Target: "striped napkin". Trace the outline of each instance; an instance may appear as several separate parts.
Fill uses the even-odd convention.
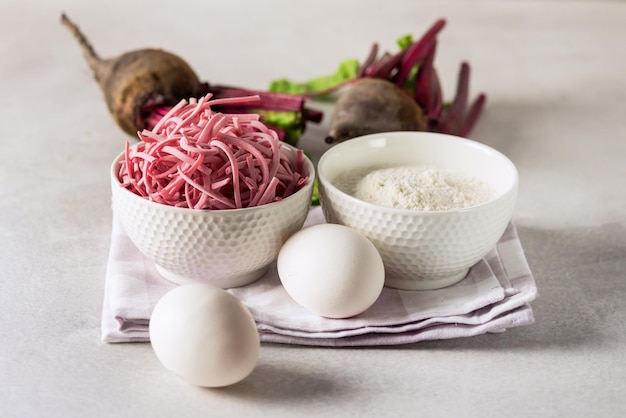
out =
[[[537,297],[537,289],[514,225],[510,223],[496,247],[483,259],[471,268],[469,273],[461,282],[443,289],[427,291],[405,291],[385,287],[376,303],[364,313],[348,319],[333,319],[323,318],[309,312],[295,303],[282,287],[274,264],[262,278],[249,285],[229,290],[248,307],[255,319],[262,341],[266,342],[318,346],[374,346],[407,344],[427,340],[467,337],[532,324],[534,319],[530,303]],[[158,300],[167,292],[176,286],[161,277],[152,263],[137,250],[125,233],[114,213],[111,246],[107,267],[102,318],[102,341],[109,343],[149,341],[148,326],[151,313]],[[304,227],[325,222],[321,207],[311,209]]]

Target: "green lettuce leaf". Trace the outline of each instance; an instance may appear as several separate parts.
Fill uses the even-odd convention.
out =
[[[278,79],[270,82],[269,91],[283,93],[302,95],[311,95],[323,93],[338,87],[347,82],[356,79],[360,65],[358,60],[353,58],[349,58],[340,63],[338,68],[334,73],[317,77],[313,79],[303,82],[298,82],[287,79]]]
[[[396,43],[401,50],[408,48],[414,41],[413,37],[411,34],[407,34],[397,39]]]
[[[313,189],[311,201],[311,205],[314,206],[319,206],[320,204],[320,197],[319,193],[318,178],[314,179]]]
[[[284,141],[293,146],[297,146],[298,141],[304,130],[305,125],[302,113],[298,112],[278,111],[273,111],[259,110],[258,112],[261,116],[263,122],[281,129],[285,132],[285,136]]]

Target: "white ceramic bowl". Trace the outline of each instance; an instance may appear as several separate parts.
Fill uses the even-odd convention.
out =
[[[518,188],[518,173],[513,163],[501,153],[485,145],[468,139],[428,132],[392,132],[368,135],[346,141],[331,148],[323,154],[317,166],[321,203],[327,221],[352,227],[368,237],[379,250],[386,267],[386,286],[409,290],[430,290],[449,286],[463,279],[470,268],[491,250],[502,235],[513,214]],[[470,208],[442,211],[420,211],[385,207],[362,201],[338,189],[333,183],[341,172],[378,165],[423,165],[460,171],[482,180],[496,190],[496,196],[487,202]]]
[[[226,210],[198,210],[174,207],[149,201],[120,186],[117,175],[123,152],[113,162],[111,168],[112,200],[115,213],[130,239],[147,258],[154,262],[159,272],[168,280],[178,284],[193,282],[208,282],[223,288],[228,288],[246,285],[261,277],[278,254],[280,248],[287,238],[302,227],[309,210],[315,172],[312,162],[305,157],[304,175],[308,175],[311,180],[301,189],[294,194],[280,201],[256,207]],[[295,148],[283,143],[286,154],[295,157]]]

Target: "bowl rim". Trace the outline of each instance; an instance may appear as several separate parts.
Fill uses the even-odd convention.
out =
[[[141,204],[162,210],[192,215],[208,214],[225,215],[232,215],[244,213],[252,211],[268,210],[287,201],[291,200],[301,193],[305,193],[312,192],[313,184],[317,174],[315,165],[306,153],[303,152],[304,161],[309,170],[309,180],[306,185],[287,197],[281,200],[257,206],[231,209],[197,209],[173,206],[153,201],[138,195],[127,189],[121,186],[117,173],[117,169],[125,155],[126,150],[122,150],[114,159],[109,168],[112,189],[116,188],[121,193]],[[300,149],[284,142],[280,142],[280,146],[296,151]],[[144,142],[138,142],[130,147],[139,147]]]
[[[512,194],[516,195],[519,185],[519,173],[515,165],[506,155],[492,147],[471,139],[448,134],[422,131],[389,131],[359,136],[333,146],[324,152],[317,163],[317,177],[320,184],[320,202],[324,205],[324,199],[321,188],[328,187],[352,203],[380,211],[388,211],[399,215],[432,216],[449,216],[453,214],[463,214],[473,212],[482,208],[494,205]],[[486,202],[467,208],[458,208],[446,210],[429,211],[389,207],[368,202],[357,198],[337,188],[330,179],[326,177],[323,171],[324,163],[332,153],[347,147],[369,142],[382,137],[392,141],[399,137],[416,136],[410,140],[429,139],[446,140],[469,145],[493,154],[508,166],[513,176],[511,187]]]

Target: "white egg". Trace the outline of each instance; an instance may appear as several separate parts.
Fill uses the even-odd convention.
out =
[[[246,378],[256,366],[260,349],[260,338],[252,315],[239,299],[222,289],[208,284],[193,283],[180,286],[168,292],[158,301],[150,318],[149,333],[152,346],[157,357],[164,366],[191,384],[206,387],[219,387],[233,384]]]
[[[319,224],[302,229],[290,237],[281,248],[277,260],[277,270],[284,288],[294,301],[315,314],[330,318],[346,318],[364,312],[377,300],[383,288],[385,275],[383,262],[377,249],[365,236],[348,227],[335,224]]]

